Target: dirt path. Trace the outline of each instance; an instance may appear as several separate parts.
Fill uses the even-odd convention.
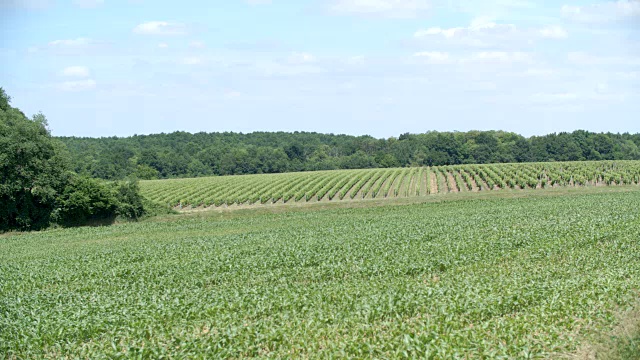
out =
[[[429,186],[430,194],[437,194],[438,192],[437,174],[436,173],[431,171],[432,170],[428,170],[429,178]]]
[[[447,172],[447,178],[451,187],[450,192],[458,192],[461,190],[457,188],[454,176],[449,172]]]

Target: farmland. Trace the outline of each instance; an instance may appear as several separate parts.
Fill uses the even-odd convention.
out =
[[[62,229],[0,237],[0,358],[288,358],[401,357],[452,358],[547,358],[576,352],[606,335],[640,299],[640,191],[633,187],[592,187],[571,193],[532,192],[525,197],[467,197],[461,200],[394,206],[325,209],[311,208],[272,211],[273,207],[232,212],[202,212],[169,216],[112,226]],[[318,178],[313,186],[322,189],[331,187]],[[349,180],[333,178],[332,189]],[[376,175],[358,182],[363,189]],[[379,188],[380,176],[369,189]],[[402,170],[419,174],[420,169]]]
[[[248,205],[282,203],[290,203],[414,197],[456,192],[476,192],[485,191],[539,189],[572,186],[607,186],[640,184],[640,161],[603,161],[599,162],[568,162],[478,165],[461,165],[434,167],[417,167],[382,169],[346,170],[212,177],[184,179],[141,181],[141,188],[145,196],[157,203],[171,207],[181,206],[205,207],[241,204]]]

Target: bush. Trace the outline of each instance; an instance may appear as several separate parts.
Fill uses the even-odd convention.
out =
[[[62,226],[95,225],[104,225],[112,223],[119,217],[126,219],[137,219],[144,215],[143,199],[139,192],[137,181],[131,180],[110,183],[95,179],[76,175],[72,175],[64,189],[57,199],[57,207],[54,212],[53,221]]]
[[[145,211],[143,202],[143,198],[140,194],[139,186],[137,180],[128,179],[124,181],[113,183],[116,188],[116,194],[118,202],[118,209],[116,210],[116,214],[126,219],[137,219],[144,215]]]
[[[57,199],[57,207],[52,217],[53,221],[63,226],[70,226],[83,225],[93,223],[109,223],[115,220],[120,205],[114,188],[98,180],[80,176],[74,175],[70,179],[62,192]]]

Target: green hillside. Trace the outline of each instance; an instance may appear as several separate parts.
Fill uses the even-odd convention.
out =
[[[327,201],[338,201],[423,196],[443,193],[535,189],[568,186],[608,186],[638,184],[640,180],[640,161],[601,161],[597,162],[573,162],[465,165],[432,167],[384,168],[374,169],[344,170],[213,177],[141,181],[140,186],[143,194],[154,202],[171,207],[202,207],[241,204],[246,205]]]

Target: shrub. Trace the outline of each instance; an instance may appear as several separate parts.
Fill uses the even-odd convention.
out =
[[[139,192],[137,181],[129,180],[118,182],[107,182],[73,174],[70,178],[64,189],[57,199],[57,205],[52,217],[54,222],[63,226],[96,225],[104,225],[113,223],[118,216],[127,219],[137,219],[144,215],[144,201]]]

